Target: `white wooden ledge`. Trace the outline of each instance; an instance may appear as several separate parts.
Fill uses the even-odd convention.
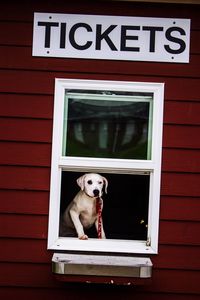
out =
[[[64,275],[68,275],[75,276],[73,275],[86,276],[96,276],[115,277],[144,278],[150,278],[152,273],[152,261],[148,258],[136,257],[101,255],[88,255],[70,254],[54,253],[52,260],[52,272],[56,274]]]

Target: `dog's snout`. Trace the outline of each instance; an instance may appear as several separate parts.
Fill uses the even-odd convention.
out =
[[[95,197],[99,196],[99,190],[98,189],[95,189],[94,188],[93,193]]]

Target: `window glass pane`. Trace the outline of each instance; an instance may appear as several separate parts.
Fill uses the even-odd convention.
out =
[[[105,92],[100,94],[89,93],[66,93],[64,124],[63,149],[63,156],[69,156],[92,157],[104,158],[141,159],[150,159],[151,155],[151,139],[152,107],[152,96],[147,94],[143,95],[124,95]]]

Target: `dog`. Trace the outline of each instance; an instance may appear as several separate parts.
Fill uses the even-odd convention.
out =
[[[77,179],[77,183],[80,188],[80,190],[68,206],[64,212],[61,222],[60,231],[60,236],[77,236],[81,240],[87,240],[89,235],[86,235],[84,229],[89,229],[94,223],[97,231],[97,233],[100,229],[100,238],[106,238],[103,226],[103,223],[101,214],[99,215],[97,207],[99,201],[101,208],[101,212],[103,208],[103,202],[102,198],[103,192],[103,187],[105,187],[105,193],[107,193],[108,182],[107,179],[99,174],[93,173],[88,173],[83,175]]]

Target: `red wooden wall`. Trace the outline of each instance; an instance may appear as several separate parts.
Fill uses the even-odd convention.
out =
[[[151,4],[99,1],[37,1],[12,1],[8,0],[1,3],[0,16],[0,159],[1,166],[0,191],[0,299],[7,299],[69,299],[100,299],[104,298],[127,299],[164,299],[189,300],[197,299],[200,292],[200,216],[200,126],[200,5]],[[161,82],[165,82],[165,104],[163,150],[159,251],[158,255],[151,257],[154,265],[152,282],[149,286],[131,287],[77,284],[61,284],[54,279],[51,272],[51,262],[52,252],[47,251],[47,231],[49,196],[50,165],[54,82],[55,77]],[[137,62],[64,59],[32,57],[32,32],[33,12],[83,13],[159,17],[179,17],[192,19],[191,43],[191,59],[189,64],[180,64]]]

